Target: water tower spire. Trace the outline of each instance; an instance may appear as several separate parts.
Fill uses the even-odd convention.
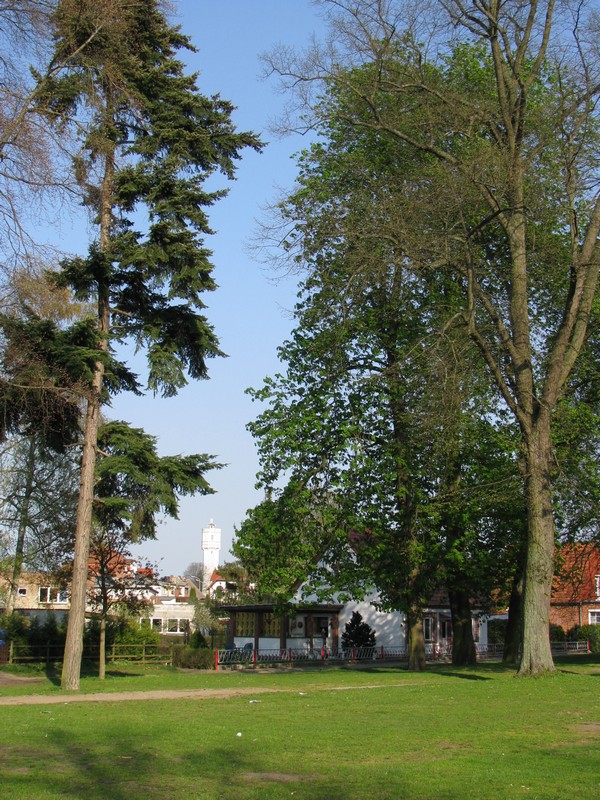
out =
[[[208,526],[202,529],[203,572],[203,587],[205,591],[210,580],[212,573],[219,565],[219,554],[221,546],[221,529],[216,526],[213,519],[211,519]]]

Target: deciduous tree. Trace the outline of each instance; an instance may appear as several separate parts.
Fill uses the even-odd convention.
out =
[[[426,269],[437,263],[463,292],[463,309],[453,319],[467,330],[489,372],[490,378],[519,427],[528,525],[525,553],[524,607],[521,676],[553,670],[548,625],[555,539],[552,486],[554,467],[552,437],[554,415],[575,364],[584,347],[598,278],[600,219],[600,198],[597,187],[598,105],[600,74],[593,3],[467,1],[457,0],[427,4],[427,19],[394,0],[333,1],[324,3],[331,11],[337,39],[302,61],[282,49],[269,58],[269,67],[298,86],[311,126],[326,128],[332,116],[372,133],[385,143],[390,159],[405,159],[407,150],[437,169],[438,197],[448,206],[447,225],[433,227],[423,244],[424,258],[413,248],[412,268]],[[335,103],[309,95],[313,85],[335,87]]]

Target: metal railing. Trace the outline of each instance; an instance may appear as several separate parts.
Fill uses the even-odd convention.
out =
[[[219,649],[215,650],[215,668],[237,665],[268,665],[302,663],[308,664],[318,662],[328,664],[344,662],[393,661],[404,661],[408,659],[407,649],[403,646],[387,646],[361,647],[335,650],[326,647],[316,648],[297,648],[263,649],[250,648],[246,646],[241,648]],[[443,660],[448,661],[452,656],[452,644],[425,643],[426,658],[431,661]],[[551,642],[553,654],[590,652],[589,642],[585,641]],[[481,660],[501,659],[504,647],[500,644],[475,644],[477,658]]]
[[[343,649],[331,649],[327,647],[259,649],[251,648],[215,649],[215,668],[238,665],[315,664],[351,663],[380,661],[406,661],[408,656],[405,646],[377,646]],[[119,661],[146,664],[154,663],[173,664],[173,644],[114,644],[107,648],[106,659],[108,663]],[[11,664],[40,663],[61,663],[63,656],[64,645],[45,644],[35,645],[20,644],[12,641],[3,645],[0,662]],[[551,642],[553,655],[590,652],[589,641]],[[429,661],[449,661],[452,654],[451,645],[425,644],[426,656]],[[477,660],[502,659],[503,644],[476,645]],[[97,645],[85,645],[83,659],[89,661],[98,661],[99,654]]]

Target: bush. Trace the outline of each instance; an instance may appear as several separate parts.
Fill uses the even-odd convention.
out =
[[[113,640],[115,644],[148,644],[155,645],[159,644],[160,636],[158,632],[147,625],[140,625],[137,618],[120,620],[114,624],[114,633]]]
[[[508,620],[504,619],[489,619],[487,625],[487,636],[489,644],[499,644],[504,645],[505,641],[506,629]]]
[[[145,644],[158,645],[160,639],[159,634],[148,626],[140,626],[137,619],[120,618],[107,620],[106,631],[106,645],[107,649],[114,645],[141,645]],[[96,647],[100,638],[100,621],[94,618],[86,626],[84,634],[84,641]]]
[[[215,651],[209,648],[195,648],[187,645],[180,644],[173,646],[173,666],[181,668],[194,669],[214,669]]]
[[[562,626],[551,623],[549,627],[549,637],[551,642],[562,642],[566,641],[567,635]]]
[[[362,615],[356,611],[352,615],[350,621],[346,623],[344,632],[342,635],[342,645],[344,649],[349,649],[353,647],[374,647],[376,642],[375,632],[367,623],[362,621]]]
[[[204,648],[208,648],[208,643],[204,635],[198,630],[193,631],[190,637],[189,646],[196,649]]]
[[[600,625],[586,625],[582,626],[577,626],[569,631],[568,638],[575,641],[589,641],[590,647],[592,653],[600,653]]]

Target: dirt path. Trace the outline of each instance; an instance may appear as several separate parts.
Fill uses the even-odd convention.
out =
[[[357,686],[314,686],[306,687],[306,692],[295,689],[282,689],[266,687],[249,687],[184,690],[162,690],[119,692],[75,693],[70,694],[6,696],[0,697],[0,706],[69,704],[75,703],[139,701],[192,699],[197,700],[221,699],[257,695],[280,693],[297,693],[302,695],[314,691],[339,691],[383,688],[382,686],[370,684]],[[0,672],[0,685],[15,685],[42,682],[41,678],[25,678]],[[406,685],[405,681],[393,685]]]
[[[136,701],[194,699],[199,700],[215,698],[226,698],[249,695],[279,693],[291,690],[267,688],[250,688],[222,689],[170,690],[139,691],[135,692],[112,692],[48,695],[0,696],[0,706],[25,705],[42,705],[75,703]]]

